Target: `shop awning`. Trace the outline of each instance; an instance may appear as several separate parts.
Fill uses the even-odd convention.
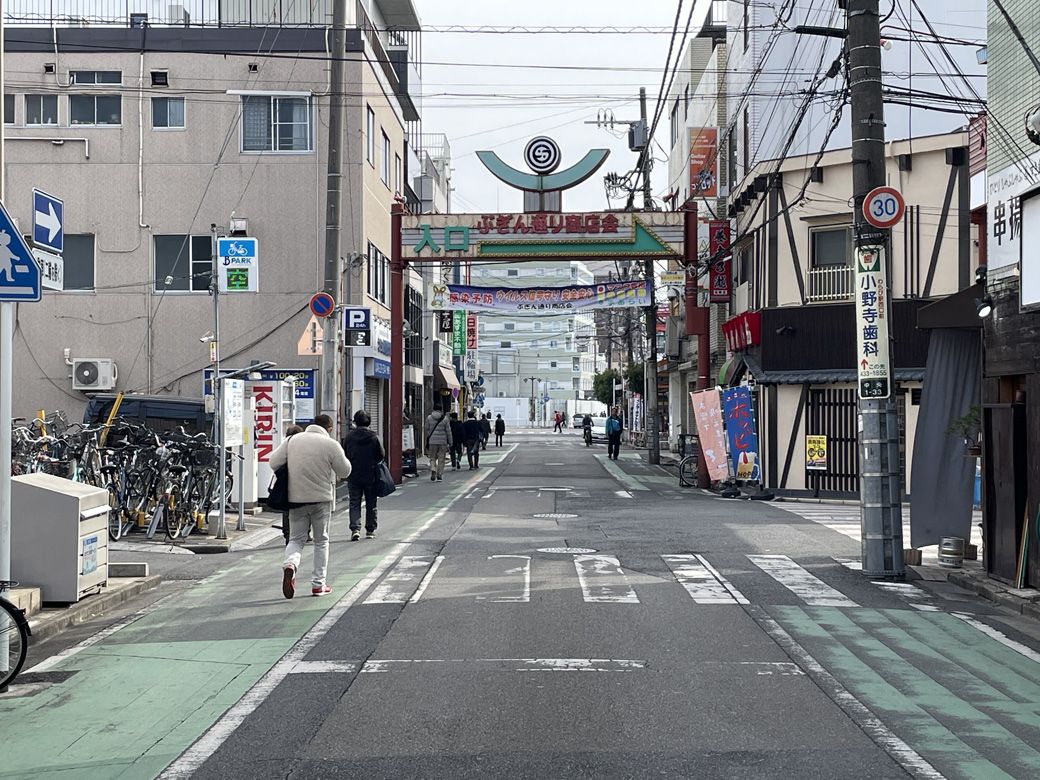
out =
[[[735,384],[742,374],[745,367],[745,363],[742,355],[738,354],[732,356],[720,366],[718,373],[718,385],[724,387],[729,387]]]
[[[461,389],[461,385],[453,368],[443,366],[434,364],[434,389]]]
[[[978,317],[976,301],[984,297],[986,293],[984,285],[977,283],[973,285],[920,308],[917,317],[917,325],[919,329],[953,328],[960,329],[980,329],[983,321]]]

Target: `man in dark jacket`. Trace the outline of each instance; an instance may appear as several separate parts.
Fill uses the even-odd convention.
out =
[[[451,462],[454,470],[460,469],[464,443],[464,426],[463,421],[459,420],[457,412],[450,412],[450,426],[452,439],[452,443],[450,448]]]
[[[490,412],[486,414],[481,414],[479,421],[481,428],[481,449],[485,450],[492,430],[491,419],[491,414]]]
[[[503,438],[505,431],[505,424],[500,413],[496,417],[494,425],[494,430],[496,442],[496,446],[502,446],[503,442]]]
[[[358,410],[353,417],[355,427],[344,439],[343,448],[353,468],[348,480],[349,498],[349,522],[352,541],[359,541],[360,535],[361,503],[364,498],[366,514],[365,520],[366,538],[373,539],[377,528],[377,482],[376,467],[385,457],[384,449],[377,435],[370,430],[371,418],[364,410]]]
[[[481,445],[482,433],[481,423],[476,418],[475,411],[468,411],[467,419],[463,426],[463,435],[470,471],[479,467],[479,457]]]

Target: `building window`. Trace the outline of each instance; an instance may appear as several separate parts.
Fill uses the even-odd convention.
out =
[[[376,153],[375,142],[375,113],[371,107],[367,105],[366,118],[366,145],[367,143],[366,153],[368,162],[374,166]]]
[[[402,160],[399,154],[394,154],[394,192],[398,194],[402,193]]]
[[[74,125],[117,126],[121,125],[121,97],[117,95],[70,95],[69,100],[70,124]]]
[[[572,370],[577,373],[581,371],[581,365],[580,361],[581,361],[580,357],[572,357]]]
[[[736,251],[736,261],[733,267],[735,285],[739,285],[750,281],[754,260],[754,243],[750,242]]]
[[[737,139],[737,131],[736,127],[731,127],[728,132],[727,151],[727,179],[725,184],[732,188],[735,186],[737,179],[737,150],[738,146]]]
[[[312,115],[310,97],[282,97],[271,95],[243,95],[242,100],[242,152],[312,152]]]
[[[515,331],[515,323],[511,322],[507,322],[503,324],[503,329],[507,331]]]
[[[743,49],[746,53],[749,45],[749,0],[743,0],[742,19],[743,45]]]
[[[368,247],[367,280],[367,294],[374,299],[385,304],[387,302],[388,258],[370,241]]]
[[[121,71],[70,70],[70,80],[73,85],[120,85],[122,82],[121,75]]]
[[[751,165],[750,147],[751,143],[750,121],[749,108],[745,106],[742,113],[743,137],[742,151],[743,169],[744,176],[749,172]]]
[[[511,348],[512,344],[511,341],[501,341],[500,344],[500,348]]]
[[[819,229],[811,231],[811,257],[812,267],[816,268],[842,266],[849,266],[852,252],[851,230],[847,227]]]
[[[183,97],[152,97],[152,128],[157,129],[180,129],[185,127],[185,101]]]
[[[690,101],[690,86],[686,85],[684,92],[684,119],[688,118],[688,114]]]
[[[14,124],[15,120],[15,96],[12,94],[4,94],[4,113],[3,120],[4,124]]]
[[[679,99],[676,98],[670,117],[670,147],[674,147],[679,137],[679,121],[678,117]]]
[[[25,99],[25,122],[27,126],[58,125],[58,95],[26,94]],[[7,97],[12,98],[12,113],[13,111],[13,96],[5,96],[5,102]]]
[[[507,276],[510,277],[518,277],[519,274],[518,269],[507,269]]]
[[[64,291],[85,291],[93,290],[95,286],[95,238],[93,234],[65,234],[64,239]]]
[[[390,140],[386,133],[381,131],[382,145],[382,153],[380,163],[380,177],[385,186],[390,187]]]
[[[159,291],[201,292],[209,290],[212,267],[212,237],[208,235],[155,235],[154,240],[154,290]]]

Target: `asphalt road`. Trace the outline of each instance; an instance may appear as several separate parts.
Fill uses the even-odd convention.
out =
[[[1035,626],[944,583],[874,583],[857,572],[858,542],[774,504],[724,500],[678,487],[675,477],[628,452],[616,464],[572,433],[515,433],[502,451],[487,450],[481,470],[450,472],[443,482],[411,481],[381,505],[379,538],[351,544],[342,517],[336,523],[330,568],[333,597],[280,597],[279,544],[224,558],[225,565],[187,561],[169,567],[183,575],[120,615],[81,629],[75,638],[34,650],[45,665],[22,694],[0,699],[5,748],[0,777],[397,778],[849,778],[1040,777],[1040,659]]]

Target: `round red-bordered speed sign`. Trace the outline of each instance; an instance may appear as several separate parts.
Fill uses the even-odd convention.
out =
[[[890,228],[899,222],[903,218],[905,210],[905,202],[900,192],[894,188],[887,186],[881,186],[870,191],[864,200],[862,209],[864,217],[869,224],[880,229]]]

